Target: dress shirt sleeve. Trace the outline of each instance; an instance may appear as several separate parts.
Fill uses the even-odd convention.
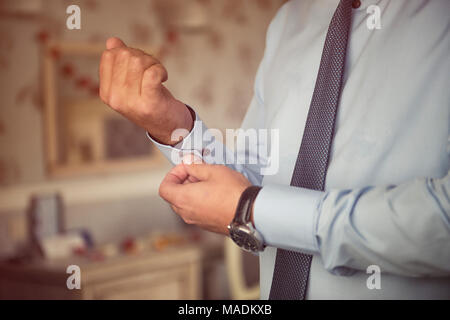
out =
[[[166,145],[159,142],[152,138],[152,136],[147,132],[147,136],[153,143],[170,162],[175,165],[180,164],[182,159],[183,155],[188,152],[193,152],[198,156],[202,157],[204,148],[206,143],[203,139],[203,134],[207,129],[204,124],[196,113],[195,114],[194,125],[191,131],[187,133],[181,142],[174,146]]]
[[[313,254],[320,252],[315,236],[318,213],[317,209],[324,192],[298,188],[282,185],[269,185],[264,186],[256,198],[254,205],[254,221],[256,229],[262,234],[267,245],[288,250],[306,252]]]
[[[326,269],[337,271],[341,270],[345,273],[347,269],[365,270],[370,265],[379,265],[381,271],[406,276],[450,276],[450,170],[445,177],[437,179],[427,178],[413,180],[397,186],[369,187],[353,190],[331,190],[323,198],[318,208],[320,216],[316,228],[316,237]]]
[[[269,245],[291,250],[319,253],[327,270],[337,275],[348,275],[357,270],[366,270],[369,265],[378,265],[383,272],[412,277],[427,276],[449,276],[450,269],[450,172],[445,177],[438,179],[417,179],[397,186],[369,187],[352,190],[331,190],[327,192],[317,192],[294,187],[272,186],[265,186],[256,200],[254,209],[255,225],[261,231]]]
[[[260,145],[268,142],[264,139],[256,138],[256,144],[254,148],[245,148],[245,145],[238,145],[234,151],[227,147],[222,140],[217,138],[218,134],[221,138],[221,134],[217,129],[209,130],[196,113],[196,117],[193,128],[190,132],[186,134],[184,139],[175,146],[164,145],[156,141],[147,133],[147,136],[171,163],[175,165],[180,163],[184,155],[193,153],[202,158],[205,163],[225,165],[241,173],[254,185],[261,185],[262,179],[262,173],[268,167],[266,155],[259,154],[259,151],[266,148]],[[247,114],[247,125],[252,126],[256,117],[254,117],[259,107],[255,97],[252,101]],[[243,129],[237,133],[246,135],[246,131]]]

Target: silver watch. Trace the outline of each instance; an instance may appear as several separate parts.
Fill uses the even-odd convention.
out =
[[[263,251],[265,248],[264,240],[261,234],[256,229],[251,221],[251,211],[256,197],[261,189],[261,187],[255,186],[250,186],[242,194],[239,201],[234,218],[228,227],[231,239],[240,247],[245,251],[254,252],[254,253]]]

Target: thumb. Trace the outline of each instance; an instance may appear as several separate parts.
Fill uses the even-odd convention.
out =
[[[183,165],[188,175],[200,181],[205,181],[210,180],[211,177],[213,173],[216,166],[208,164],[203,163],[199,164],[197,163],[187,164],[183,163]]]
[[[192,150],[193,153],[186,154],[182,159],[183,168],[185,168],[185,171],[188,176],[186,183],[195,183],[201,181],[188,173],[186,169],[187,165],[196,164],[200,164],[204,163],[201,156],[199,156],[199,152],[195,150]]]
[[[159,91],[163,88],[162,83],[168,80],[168,74],[166,68],[160,63],[156,63],[158,64],[153,65],[144,71],[141,87],[141,91],[143,94],[153,96],[154,94],[154,89]]]
[[[109,50],[121,47],[126,47],[126,44],[120,39],[116,37],[110,37],[106,42],[106,46],[107,50]]]
[[[188,178],[188,174],[182,164],[171,169],[169,173],[165,177],[161,183],[159,189],[159,194],[162,198],[171,203],[175,202],[176,195],[181,191],[180,188]]]

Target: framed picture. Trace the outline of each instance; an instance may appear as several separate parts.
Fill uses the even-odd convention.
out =
[[[104,49],[104,44],[69,43],[49,43],[43,49],[42,56],[44,112],[45,143],[47,172],[52,177],[67,177],[88,174],[107,173],[149,169],[162,164],[162,156],[148,140],[143,129],[136,126],[105,105],[99,98],[98,67],[102,53]],[[146,52],[152,53],[151,49],[147,47]]]

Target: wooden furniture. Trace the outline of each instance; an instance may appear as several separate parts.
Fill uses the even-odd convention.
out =
[[[78,258],[56,261],[40,261],[24,265],[10,264],[0,264],[0,299],[106,299],[110,300],[123,299],[201,299],[201,249],[185,246],[186,247],[171,248],[163,252],[150,252],[132,256],[120,256],[103,261],[93,262],[83,258]],[[69,275],[66,270],[69,265],[76,265],[80,267],[81,273],[81,289],[68,289],[66,283]]]

